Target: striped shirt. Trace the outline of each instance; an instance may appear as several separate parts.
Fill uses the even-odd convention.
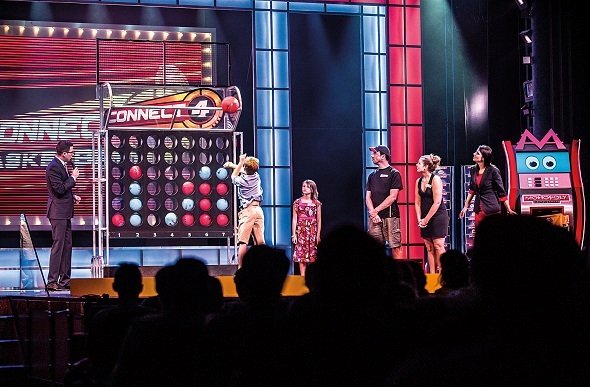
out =
[[[238,187],[238,197],[240,201],[240,207],[245,208],[254,200],[261,202],[263,199],[263,190],[261,186],[261,181],[260,176],[256,171],[254,174],[250,175],[244,173],[240,173],[237,177],[232,177],[232,183]]]

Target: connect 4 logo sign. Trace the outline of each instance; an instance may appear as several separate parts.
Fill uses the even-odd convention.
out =
[[[116,107],[111,108],[107,119],[109,129],[138,127],[152,129],[185,129],[189,128],[202,129],[209,129],[216,128],[223,116],[222,105],[222,96],[213,89],[201,88],[193,91],[180,93],[144,101],[132,106]]]

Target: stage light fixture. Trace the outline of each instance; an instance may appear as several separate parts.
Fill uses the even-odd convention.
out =
[[[515,2],[519,9],[521,13],[521,17],[526,18],[530,17],[530,8],[528,4],[525,0],[515,0]]]
[[[531,58],[531,56],[527,55],[528,56],[523,56],[522,59],[522,64],[530,64],[532,63]]]
[[[530,80],[526,80],[528,81],[523,82],[523,89],[524,101],[528,103],[533,101],[533,82]]]
[[[528,5],[526,1],[524,0],[515,0],[515,2],[520,10],[523,10],[528,8]]]
[[[528,29],[521,32],[520,33],[521,38],[522,38],[525,43],[526,44],[530,46],[531,44],[532,46],[532,33],[533,33],[532,29]]]

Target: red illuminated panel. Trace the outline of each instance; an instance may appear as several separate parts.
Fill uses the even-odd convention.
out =
[[[408,142],[408,163],[410,164],[418,162],[419,157],[423,155],[423,130],[422,126],[412,126],[408,128],[408,138],[410,139]]]
[[[404,25],[403,12],[404,8],[400,7],[389,7],[389,45],[404,45]]]
[[[345,3],[347,2],[353,4],[379,4],[383,5],[387,4],[387,0],[305,0],[305,2],[316,3]]]
[[[410,253],[409,254],[409,258],[414,259],[420,259],[424,260],[424,256],[425,254],[424,249],[424,245],[422,244],[419,246],[410,246],[409,249]],[[411,239],[410,243],[423,243],[423,242],[422,238],[418,241],[412,241]]]
[[[203,76],[203,57],[202,46],[199,44],[182,42],[166,43],[166,56],[165,60],[167,68],[167,78],[165,83],[179,84],[185,79],[190,84],[200,84]],[[176,71],[171,71],[172,68]]]
[[[422,84],[422,74],[421,67],[422,69],[421,56],[421,48],[407,47],[406,51],[407,55],[407,84]]]
[[[408,182],[409,180],[410,184],[408,187],[408,202],[413,203],[415,202],[415,195],[416,181],[420,176],[421,175],[416,172],[416,168],[412,168],[412,167],[409,161],[408,165],[409,163],[408,172]],[[418,160],[419,159],[416,159],[416,164]]]
[[[404,47],[390,47],[389,53],[391,58],[396,58],[396,60],[390,62],[390,66],[389,70],[390,76],[390,80],[389,80],[391,84],[401,84],[405,83],[405,75],[404,70],[405,66]]]
[[[81,99],[74,104],[51,107],[42,110],[15,116],[10,119],[0,121],[0,152],[3,156],[0,165],[0,215],[5,216],[17,216],[21,213],[44,216],[46,212],[47,192],[45,177],[45,168],[55,156],[55,145],[61,139],[70,139],[74,144],[76,166],[80,168],[80,178],[74,192],[83,198],[82,202],[76,206],[76,215],[92,214],[92,193],[91,132],[99,129],[98,101],[94,100],[95,91],[93,86],[83,90],[78,88],[77,97]],[[11,106],[15,109],[26,109],[26,102],[17,98]],[[51,101],[51,93],[39,92],[39,98],[48,97],[46,101]],[[30,218],[32,225],[36,223],[34,219]],[[83,95],[87,96],[87,101],[83,100]],[[18,103],[25,103],[24,107]]]
[[[414,211],[414,206],[401,205],[399,206],[400,216],[400,224],[402,244],[408,244],[408,231],[410,223],[409,222],[410,219],[415,219],[415,213],[413,212],[409,212],[409,208]],[[416,222],[412,222],[410,227],[413,227]],[[408,219],[408,213],[412,217]]]
[[[390,130],[391,160],[392,163],[397,163],[406,164],[406,146],[407,142],[406,131],[405,126],[391,126]]]
[[[418,224],[415,213],[415,208],[413,204],[410,209],[414,209],[413,215],[410,219],[409,236],[408,235],[409,243],[414,244],[422,244],[423,240],[420,235],[420,228],[416,225]],[[421,245],[419,251],[418,249],[419,254],[423,254],[423,248]],[[418,257],[421,255],[413,255],[412,258]]]
[[[406,13],[406,45],[421,45],[421,35],[420,12],[420,8],[405,7]]]
[[[387,2],[387,0],[349,0],[350,2],[350,3],[369,4],[386,4]],[[316,0],[319,2],[325,2],[325,0]],[[341,0],[339,1],[336,2],[342,2]]]
[[[391,123],[396,124],[403,124],[406,122],[405,111],[405,87],[401,86],[391,86],[390,89],[390,119]]]
[[[408,119],[408,124],[422,124],[422,87],[411,87],[411,86],[407,88]]]
[[[510,141],[503,141],[502,144],[505,154],[508,168],[507,169],[508,176],[507,177],[507,183],[505,188],[507,189],[508,198],[511,208],[516,208],[516,204],[518,197],[518,190],[519,186],[518,179],[518,174],[516,171],[516,158],[514,150],[512,145]]]
[[[158,70],[162,71],[161,66],[163,55],[163,45],[147,41],[101,41],[98,41],[98,73],[100,76],[97,80],[98,82],[123,83],[128,83],[135,84],[144,82],[154,84],[156,81]]]
[[[97,39],[12,36],[0,36],[0,91],[6,102],[2,107],[4,114],[0,120],[0,207],[0,227],[7,226],[6,217],[16,217],[25,212],[31,226],[47,225],[46,213],[47,193],[45,178],[45,168],[55,155],[55,145],[59,140],[66,139],[73,141],[76,154],[74,160],[82,173],[74,192],[82,197],[82,202],[75,209],[75,226],[83,225],[77,217],[91,217],[93,212],[92,166],[97,162],[92,159],[92,133],[96,133],[100,126],[99,103],[96,96],[97,65],[96,61]],[[123,44],[121,51],[125,55],[123,59],[112,56],[106,61],[107,71],[114,79],[135,80],[142,84],[153,83],[162,67],[163,51],[153,47],[161,47],[161,42],[152,42],[151,46],[141,45],[141,51],[131,52],[132,44]],[[182,71],[187,82],[195,82],[201,77],[202,63],[199,59],[202,51],[199,45],[186,42],[168,43],[165,58],[170,68],[165,68],[169,75],[178,73],[173,68]],[[190,62],[198,60],[199,64]]]
[[[394,167],[400,171],[401,178],[404,189],[398,193],[398,203],[401,204],[406,203],[408,202],[407,198],[408,192],[409,187],[412,185],[411,181],[409,186],[408,184],[406,169],[406,165],[393,165]]]
[[[45,169],[55,155],[55,145],[58,140],[49,140],[45,141],[29,141],[21,143],[13,143],[3,162],[4,168],[0,169],[0,215],[5,216],[17,216],[23,213],[30,215],[38,215],[45,218],[48,193],[45,181]],[[76,215],[92,214],[92,185],[91,181],[92,173],[91,165],[87,164],[87,159],[90,154],[90,144],[88,140],[82,139],[73,140],[76,155],[75,160],[80,170],[80,179],[73,191],[83,198],[82,202],[76,206]],[[2,148],[6,146],[7,141],[2,141]],[[30,222],[35,223],[31,217]]]
[[[570,165],[572,166],[572,170],[571,174],[573,183],[575,202],[575,213],[574,230],[576,241],[582,246],[584,245],[585,225],[586,218],[585,203],[584,188],[580,166],[580,140],[573,140],[572,143],[570,153]]]
[[[0,89],[13,88],[35,88],[58,87],[90,85],[95,84],[96,72],[95,40],[83,39],[39,38],[8,36],[0,36],[0,69]]]
[[[129,41],[117,40],[98,40],[98,62],[99,82],[134,84],[195,84],[200,83],[202,76],[202,53],[201,44],[176,42]]]

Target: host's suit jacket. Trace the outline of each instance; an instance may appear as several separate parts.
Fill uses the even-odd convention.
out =
[[[481,205],[481,209],[487,214],[493,214],[501,211],[500,201],[505,201],[507,195],[504,189],[499,169],[493,165],[487,166],[485,169],[479,187],[476,183],[477,176],[479,171],[478,165],[476,164],[470,168],[470,182],[469,187],[470,193],[475,194],[474,211],[476,213],[480,213],[480,203]]]
[[[74,204],[72,188],[76,185],[74,178],[70,176],[60,160],[55,156],[46,169],[46,181],[49,193],[47,208],[47,217],[50,219],[71,219],[74,214]]]

